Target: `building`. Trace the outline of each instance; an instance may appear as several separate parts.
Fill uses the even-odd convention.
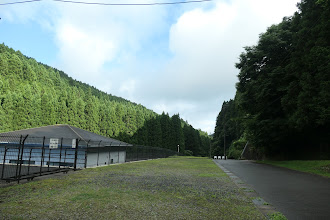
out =
[[[106,137],[69,125],[54,125],[2,133],[0,135],[0,175],[1,179],[6,179],[6,177],[28,175],[37,174],[42,175],[48,172],[53,172],[62,170],[65,168],[84,168],[100,166],[117,163],[122,163],[126,162],[126,148],[133,145],[121,141]]]

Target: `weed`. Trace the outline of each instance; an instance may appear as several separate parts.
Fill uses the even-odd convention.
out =
[[[279,212],[275,212],[275,213],[268,215],[268,219],[271,220],[287,220],[287,219],[283,214]]]

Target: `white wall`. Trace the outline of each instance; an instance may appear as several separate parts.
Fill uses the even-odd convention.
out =
[[[112,163],[124,163],[126,159],[126,152],[124,151],[114,151],[110,152],[98,152],[100,153],[88,152],[87,155],[87,160],[86,167],[92,167],[108,165]]]

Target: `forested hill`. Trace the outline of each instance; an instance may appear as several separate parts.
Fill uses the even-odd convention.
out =
[[[95,133],[125,141],[130,143],[144,145],[168,148],[176,151],[178,143],[183,153],[198,155],[205,155],[209,153],[210,141],[206,133],[195,129],[177,115],[171,117],[167,114],[159,115],[139,104],[133,103],[122,98],[107,94],[86,84],[73,79],[63,72],[38,62],[34,59],[24,56],[20,51],[16,51],[0,43],[0,132],[10,131],[41,126],[59,124],[69,124]]]
[[[222,153],[224,149],[224,137],[226,137],[226,145],[230,157],[239,157],[247,141],[254,156],[282,159],[330,159],[330,0],[302,0],[298,7],[298,11],[291,17],[287,17],[279,24],[269,27],[265,33],[261,34],[257,45],[246,47],[236,66],[239,70],[237,89],[235,99],[224,103],[217,119],[213,145],[212,143],[213,152],[217,154]]]

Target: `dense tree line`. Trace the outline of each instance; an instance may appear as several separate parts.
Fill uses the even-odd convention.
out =
[[[176,151],[178,150],[182,153],[185,153],[186,155],[205,156],[209,156],[211,140],[207,133],[200,130],[197,130],[180,118],[179,114],[176,114],[171,117],[163,112],[161,115],[157,115],[151,119],[146,122],[144,126],[139,129],[135,132],[133,136],[125,134],[121,134],[120,137],[121,140],[129,141],[131,143],[140,144],[150,146],[162,147]]]
[[[236,86],[237,89],[235,99],[224,103],[217,119],[214,138],[212,146],[214,153],[222,152],[224,147],[222,141],[225,132],[233,158],[238,156],[236,150],[242,150],[247,140],[253,148],[259,155],[281,159],[302,158],[329,158],[330,130],[330,23],[330,2],[326,0],[303,0],[298,5],[298,11],[291,17],[285,17],[281,23],[268,28],[266,32],[260,35],[258,45],[246,47],[236,66],[240,71],[238,77],[239,81]]]
[[[32,58],[25,57],[20,51],[16,51],[0,43],[0,132],[57,124],[68,124],[102,135],[126,141],[130,143],[144,145],[162,147],[174,150],[180,145],[181,152],[196,155],[209,155],[210,141],[206,134],[191,127],[187,122],[183,122],[179,115],[170,116],[166,114],[159,115],[139,104],[133,103],[125,99],[108,94],[86,84],[73,79],[63,72],[38,62]]]

